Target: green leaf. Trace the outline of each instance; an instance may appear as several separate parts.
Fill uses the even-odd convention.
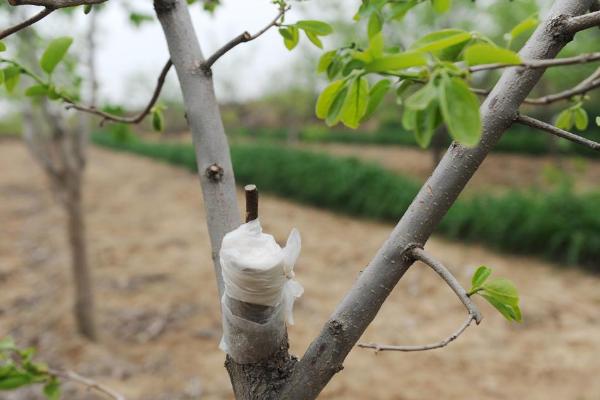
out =
[[[587,113],[586,110],[580,107],[576,107],[574,111],[574,118],[575,126],[577,129],[581,131],[586,130],[589,124],[589,118]]]
[[[15,374],[4,378],[0,379],[0,390],[12,390],[23,386],[28,384],[32,382],[32,378],[29,374],[25,373],[16,372]]]
[[[349,89],[345,84],[341,91],[339,91],[335,97],[333,102],[327,114],[325,121],[328,126],[334,126],[340,121],[341,117],[341,111],[346,99]]]
[[[483,292],[491,296],[505,304],[513,306],[518,305],[519,299],[518,291],[513,283],[509,280],[505,278],[497,278],[482,285]]]
[[[414,131],[416,124],[416,110],[412,110],[404,107],[404,111],[402,117],[402,125],[405,130],[410,131]]]
[[[152,126],[155,131],[161,132],[164,128],[164,121],[162,113],[159,109],[156,109],[152,111]]]
[[[372,13],[369,19],[367,29],[369,41],[375,35],[381,32],[382,31],[383,23],[382,19],[379,13],[377,12],[373,12],[375,13]]]
[[[358,128],[359,124],[367,109],[368,101],[369,87],[367,79],[364,77],[358,77],[352,81],[348,89],[348,95],[347,95],[340,112],[340,118],[344,125],[354,129]]]
[[[5,44],[2,42],[0,42],[0,52],[6,51],[6,49],[7,49]]]
[[[320,58],[317,67],[317,72],[320,73],[325,72],[335,57],[336,53],[336,51],[328,51],[323,54]]]
[[[440,13],[444,13],[448,11],[451,7],[451,0],[432,0],[432,5],[435,12]]]
[[[363,60],[367,63],[371,62],[373,58],[374,59],[379,58],[383,56],[384,47],[384,43],[383,36],[382,32],[378,32],[369,38],[369,47],[367,53],[370,58],[369,60]],[[354,52],[357,53],[361,52]]]
[[[67,52],[73,41],[73,38],[69,37],[61,37],[51,41],[42,56],[40,60],[40,65],[42,69],[48,74],[52,74],[56,67],[65,56]]]
[[[40,96],[46,96],[48,93],[48,87],[45,85],[33,85],[25,90],[25,95],[29,97]]]
[[[367,107],[365,114],[362,119],[363,121],[369,118],[374,112],[385,96],[391,86],[391,81],[384,79],[377,82],[369,91],[369,99]]]
[[[441,112],[446,123],[451,136],[459,142],[467,146],[475,146],[479,141],[481,134],[481,120],[479,112],[479,102],[477,98],[470,90],[468,86],[462,79],[455,77],[445,77],[441,81],[439,96]]]
[[[428,107],[432,100],[437,97],[438,92],[431,81],[408,97],[405,102],[406,107],[415,110],[423,110]]]
[[[154,20],[153,16],[149,14],[144,14],[136,12],[131,12],[129,15],[129,19],[132,24],[136,27],[139,27],[146,22],[150,22]]]
[[[310,31],[305,31],[305,33],[308,39],[317,47],[322,49],[323,47],[322,41],[321,41],[317,35]]]
[[[539,24],[539,19],[535,16],[530,16],[515,26],[510,32],[510,36],[511,40],[512,40],[533,29]]]
[[[341,79],[335,81],[331,83],[322,91],[317,100],[316,107],[316,116],[321,119],[326,119],[328,115],[330,109],[336,97],[343,88],[345,81]]]
[[[330,35],[333,31],[332,27],[328,24],[324,22],[320,21],[312,20],[300,20],[295,25],[297,28],[312,32],[317,35],[322,36]]]
[[[471,33],[457,29],[446,29],[430,33],[422,37],[412,44],[411,49],[426,52],[435,52],[469,41],[472,37]]]
[[[380,72],[393,71],[405,68],[427,65],[427,57],[421,52],[409,51],[403,53],[392,55],[388,55],[377,58],[365,66],[365,69],[370,72]]]
[[[6,88],[9,93],[13,92],[13,91],[18,84],[20,79],[21,69],[15,66],[11,66],[4,69],[4,83]]]
[[[439,115],[439,108],[437,100],[432,100],[424,110],[415,110],[414,125],[415,140],[421,148],[427,148],[429,145],[434,134],[436,128],[439,124],[440,120]]]
[[[418,4],[418,0],[407,0],[409,1],[398,3],[391,3],[391,19],[396,20],[402,20],[408,11]]]
[[[84,8],[83,10],[85,15],[89,14],[92,11],[93,7],[91,4],[86,4],[85,6],[84,4]]]
[[[48,400],[59,400],[60,398],[60,382],[55,378],[53,378],[44,386],[43,391]]]
[[[600,126],[600,116],[597,116],[595,119],[596,125],[599,126]]]
[[[572,111],[573,110],[569,108],[567,109],[562,111],[558,116],[556,120],[555,125],[557,128],[565,130],[569,130],[572,128],[574,121],[574,116]]]
[[[471,291],[477,288],[483,284],[489,277],[491,275],[492,271],[491,269],[485,266],[480,266],[476,271],[472,277],[472,286]]]
[[[4,80],[4,70],[1,70],[0,68],[0,87],[3,84]]]
[[[484,292],[478,292],[484,298],[502,314],[509,321],[513,320],[517,322],[522,322],[522,317],[520,309],[518,305],[511,306],[500,301],[496,298]]]
[[[298,43],[299,39],[299,33],[298,29],[294,26],[289,26],[291,27],[279,28],[279,32],[284,39],[284,44],[287,49],[291,51],[295,48]]]
[[[518,54],[510,50],[486,44],[477,44],[470,46],[466,49],[464,58],[468,65],[474,65],[498,63],[507,64],[517,64],[521,63],[521,59]]]

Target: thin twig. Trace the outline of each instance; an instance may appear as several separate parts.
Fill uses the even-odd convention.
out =
[[[548,67],[572,65],[588,63],[598,61],[600,60],[600,52],[593,53],[588,53],[577,56],[553,59],[527,60],[517,64],[498,63],[477,65],[468,68],[468,72],[477,72],[487,70],[491,70],[512,67],[522,67],[535,69]]]
[[[383,351],[401,351],[406,352],[431,350],[444,347],[459,337],[474,320],[478,324],[482,321],[482,316],[476,305],[472,301],[466,291],[447,268],[441,263],[428,254],[422,248],[416,247],[408,251],[413,258],[422,262],[430,267],[446,282],[459,298],[467,310],[468,314],[467,318],[457,330],[449,336],[442,340],[431,344],[421,345],[385,345],[374,343],[358,343],[357,347],[375,349],[376,352]]]
[[[600,11],[596,11],[590,13],[578,16],[572,17],[565,22],[565,31],[570,33],[574,33],[600,25]]]
[[[519,114],[515,119],[514,122],[542,130],[546,132],[588,147],[596,151],[600,151],[600,143],[590,140],[578,135],[556,127],[547,123],[528,116]]]
[[[84,377],[72,371],[62,371],[53,369],[49,369],[49,374],[60,378],[78,383],[90,389],[104,394],[114,400],[125,400],[124,396],[110,388],[95,381],[89,378]]]
[[[13,6],[29,5],[46,7],[58,9],[59,8],[71,7],[83,5],[92,5],[104,3],[109,0],[8,0],[9,4]]]
[[[150,113],[160,94],[167,75],[173,64],[170,59],[169,59],[163,68],[159,76],[155,90],[149,102],[143,111],[134,116],[128,117],[119,116],[99,110],[92,106],[86,106],[74,103],[68,99],[64,100],[68,102],[67,109],[75,109],[84,112],[103,117],[100,124],[101,125],[108,121],[131,124],[136,124],[140,122]]]
[[[55,8],[50,7],[46,7],[41,11],[37,14],[30,18],[16,25],[6,29],[0,32],[0,40],[5,38],[33,24],[39,21],[55,11]]]
[[[276,17],[267,25],[262,29],[253,35],[246,31],[232,39],[204,61],[201,66],[201,69],[206,72],[210,71],[213,64],[221,57],[239,44],[251,41],[259,37],[272,27],[279,26],[279,21],[290,8],[290,6],[280,9]]]
[[[249,222],[258,219],[258,191],[256,185],[251,184],[244,187],[245,192],[246,204],[246,222]]]
[[[452,334],[439,342],[423,345],[385,345],[374,343],[358,343],[356,347],[373,349],[377,352],[384,351],[395,351],[408,352],[432,350],[444,347],[459,337],[470,325],[475,318],[472,314],[469,314],[467,318],[459,328]]]

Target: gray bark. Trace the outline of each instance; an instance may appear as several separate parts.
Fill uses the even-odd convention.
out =
[[[343,361],[375,316],[386,298],[414,260],[404,254],[413,246],[423,246],[434,230],[487,155],[516,117],[519,106],[541,77],[545,70],[539,69],[510,68],[506,70],[480,109],[483,125],[482,137],[478,146],[469,149],[454,142],[432,175],[424,185],[392,233],[327,322],[318,337],[313,341],[296,367],[280,398],[285,399],[315,399],[335,373],[341,370]],[[549,16],[537,29],[520,52],[523,59],[541,59],[554,58],[563,46],[573,38],[570,34],[564,33],[563,26],[566,16],[580,15],[590,8],[593,0],[557,0],[550,12]]]

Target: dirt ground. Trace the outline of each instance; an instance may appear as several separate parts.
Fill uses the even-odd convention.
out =
[[[494,153],[486,158],[481,168],[469,183],[467,191],[487,189],[497,192],[512,188],[522,189],[537,188],[550,188],[553,184],[556,174],[562,172],[574,180],[576,190],[583,191],[593,188],[600,189],[600,163],[583,157],[561,157],[561,165],[557,166],[556,160],[549,156],[527,156],[515,154]],[[424,181],[431,174],[433,163],[431,153],[414,148],[399,146],[362,146],[350,144],[332,143],[303,145],[299,147],[340,156],[351,156],[377,163],[386,168]]]
[[[91,262],[94,271],[101,342],[90,344],[74,335],[68,253],[66,248],[64,216],[49,192],[46,180],[20,143],[0,141],[0,336],[13,335],[20,344],[37,346],[40,358],[52,365],[72,369],[121,391],[131,400],[231,399],[230,383],[223,365],[224,355],[217,349],[220,333],[219,311],[201,197],[196,177],[186,171],[134,156],[92,149],[85,193]],[[336,375],[320,398],[327,399],[425,400],[432,399],[553,399],[600,400],[600,279],[575,270],[560,269],[536,259],[496,254],[485,249],[433,238],[426,247],[449,266],[465,286],[474,268],[483,263],[516,282],[522,293],[523,324],[511,324],[481,301],[485,320],[444,349],[418,353],[379,353],[356,348],[345,361],[345,369]],[[293,226],[303,234],[303,248],[295,273],[306,290],[295,309],[296,325],[289,330],[293,353],[300,355],[391,230],[389,225],[357,220],[263,195],[260,202],[263,226],[282,243]],[[430,271],[416,263],[399,284],[362,340],[401,344],[417,344],[435,341],[451,333],[464,320],[464,311],[449,289]],[[68,385],[65,399],[100,399]],[[0,394],[0,399],[37,400],[32,390],[13,394]]]

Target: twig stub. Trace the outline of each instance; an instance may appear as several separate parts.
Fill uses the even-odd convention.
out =
[[[246,222],[249,222],[258,219],[258,191],[256,185],[250,184],[244,187],[245,192],[246,204]]]

